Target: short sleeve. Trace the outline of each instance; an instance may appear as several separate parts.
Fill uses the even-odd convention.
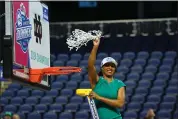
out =
[[[122,87],[126,87],[126,85],[120,80],[118,80],[118,89],[120,89]]]

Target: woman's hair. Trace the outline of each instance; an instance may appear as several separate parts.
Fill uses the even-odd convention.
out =
[[[103,74],[101,70],[100,70],[98,74],[98,76],[103,76]]]

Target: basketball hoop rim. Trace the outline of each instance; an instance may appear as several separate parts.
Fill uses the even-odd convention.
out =
[[[55,67],[39,68],[37,69],[29,68],[28,71],[25,71],[25,69],[15,69],[13,70],[13,74],[15,75],[14,73],[16,73],[17,77],[19,75],[23,75],[23,78],[28,79],[29,79],[30,82],[36,83],[40,83],[45,75],[67,75],[73,73],[78,73],[82,71],[82,68],[78,67],[68,66],[64,66],[66,67]]]

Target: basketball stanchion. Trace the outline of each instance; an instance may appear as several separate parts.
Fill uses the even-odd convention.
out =
[[[90,108],[93,119],[99,119],[99,118],[96,107],[94,100],[95,99],[93,99],[89,97],[89,93],[93,90],[91,89],[77,89],[76,92],[77,95],[84,97],[86,97],[88,101]]]

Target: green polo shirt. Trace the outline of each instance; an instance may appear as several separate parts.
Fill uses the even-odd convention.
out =
[[[110,82],[109,82],[102,77],[99,77],[99,79],[93,90],[94,92],[103,97],[111,99],[117,99],[118,94],[118,90],[122,87],[123,87],[127,86],[121,81],[122,80],[114,79]],[[95,100],[95,103],[97,108],[98,114],[100,119],[122,119],[120,112],[120,109],[118,108],[112,107],[98,100]]]

